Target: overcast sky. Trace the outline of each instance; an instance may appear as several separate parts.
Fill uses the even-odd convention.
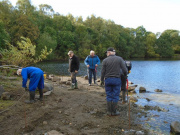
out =
[[[137,28],[138,26],[142,26],[142,24],[147,31],[151,31],[154,33],[159,32],[163,32],[164,30],[171,29],[180,30],[180,0],[31,0],[32,5],[33,5],[37,7],[41,4],[46,4],[51,5],[55,12],[58,12],[63,15],[66,15],[70,13],[75,17],[80,16],[82,16],[84,20],[89,16],[93,14],[97,17],[102,17],[102,18],[107,20],[109,19],[113,21],[117,24],[119,24],[125,27]],[[11,3],[15,6],[17,1],[18,0],[10,0]]]

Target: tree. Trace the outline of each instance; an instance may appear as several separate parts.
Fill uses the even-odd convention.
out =
[[[145,57],[145,45],[146,33],[146,29],[142,26],[138,26],[140,27],[136,28],[135,39],[135,45],[133,49],[134,49],[133,54],[132,56],[135,57],[143,57],[141,58]]]
[[[21,41],[16,43],[19,46],[15,47],[11,45],[9,44],[8,43],[9,49],[0,50],[0,54],[2,54],[3,55],[2,60],[3,61],[7,63],[7,64],[11,64],[25,67],[26,66],[31,65],[38,62],[43,60],[47,58],[47,56],[52,52],[52,48],[50,51],[47,51],[47,49],[46,45],[44,49],[41,49],[41,51],[40,55],[36,58],[35,56],[36,50],[35,52],[36,46],[32,44],[30,39],[28,38],[21,37]]]
[[[6,41],[7,43],[10,39],[9,35],[6,31],[4,27],[4,25],[2,21],[0,19],[0,50],[1,48],[4,49],[6,48]]]
[[[13,42],[14,45],[17,41],[19,41],[21,36],[28,38],[35,44],[36,42],[36,40],[39,36],[39,30],[37,26],[31,22],[28,18],[29,17],[25,15],[21,15],[16,19],[15,23],[16,22],[12,28],[11,26],[11,32],[13,36],[12,38]]]
[[[159,55],[155,53],[155,47],[156,39],[156,35],[153,33],[148,33],[146,37],[146,42],[145,40],[146,48],[146,57],[149,58],[155,57],[159,57]]]
[[[50,33],[46,33],[46,32],[42,34],[39,39],[38,42],[36,49],[36,56],[39,56],[41,53],[41,49],[45,47],[46,45],[47,51],[53,50],[52,51],[54,52],[52,53],[47,57],[50,58],[54,58],[55,57],[54,54],[55,50],[57,46],[57,42],[56,39],[52,38],[49,34]]]
[[[16,6],[19,10],[20,13],[25,15],[30,16],[32,15],[35,9],[35,7],[31,5],[31,4],[30,0],[18,0],[16,4]]]
[[[40,6],[39,4],[40,12],[41,14],[46,15],[52,17],[54,15],[54,11],[52,7],[50,5],[46,4],[41,4]]]
[[[156,46],[157,44],[156,52],[162,57],[167,57],[165,58],[172,57],[174,54],[173,48],[172,48],[169,34],[166,32],[162,33],[161,36],[157,39]]]

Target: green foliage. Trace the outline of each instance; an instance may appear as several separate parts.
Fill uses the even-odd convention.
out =
[[[37,51],[36,56],[38,56],[42,54],[41,49],[45,47],[47,51],[54,50],[55,50],[55,49],[57,46],[57,41],[51,37],[48,33],[43,33],[40,37],[38,41],[38,43],[36,49],[36,53]],[[49,55],[48,58],[49,58],[53,57],[51,53],[50,57]]]
[[[13,63],[13,59],[9,57],[18,57],[17,63],[21,65],[29,65],[32,63],[45,59],[59,59],[64,60],[68,59],[67,52],[72,49],[80,59],[84,60],[91,50],[94,50],[101,59],[107,56],[104,53],[108,47],[114,47],[118,55],[122,56],[125,59],[137,57],[138,58],[171,57],[176,54],[180,54],[180,34],[178,30],[167,30],[162,33],[155,33],[149,32],[142,26],[135,28],[124,28],[123,26],[116,24],[110,20],[106,20],[100,17],[96,17],[95,15],[88,16],[86,20],[83,20],[82,16],[75,17],[71,14],[64,16],[54,12],[53,8],[49,5],[45,4],[40,4],[38,9],[32,5],[30,0],[18,0],[15,9],[12,5],[8,0],[0,1],[0,48],[4,58],[9,58],[10,60],[6,59],[9,63]],[[24,55],[26,57],[23,57],[29,61],[29,64],[25,61],[23,64],[23,59],[19,59]],[[30,52],[29,52],[22,47],[22,43],[26,46]],[[9,41],[11,45],[7,45],[5,41]],[[25,36],[25,39],[20,38]],[[49,54],[52,50],[52,52],[49,56]],[[5,52],[7,56],[4,55]]]
[[[11,46],[13,45],[8,44],[9,48],[9,50],[5,49],[0,51],[0,52],[3,56],[2,55],[2,60],[3,62],[7,62],[7,64],[14,65],[22,66],[24,67],[38,62],[43,60],[47,58],[47,54],[48,56],[52,51],[52,49],[49,50],[51,51],[47,51],[47,47],[45,45],[45,48],[41,50],[41,54],[36,58],[35,56],[35,52],[36,46],[32,44],[30,39],[28,38],[21,37],[21,41],[19,42],[17,42],[17,47]]]
[[[0,19],[0,50],[2,47],[2,49],[6,48],[6,42],[9,41],[9,37],[10,38],[8,33],[7,33],[5,29],[2,21]]]

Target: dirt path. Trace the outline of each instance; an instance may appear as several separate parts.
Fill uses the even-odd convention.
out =
[[[56,130],[66,135],[110,135],[133,134],[137,131],[142,131],[147,135],[147,131],[143,130],[142,125],[138,124],[139,118],[138,119],[139,114],[144,114],[137,107],[135,104],[131,103],[131,123],[130,128],[132,132],[127,132],[129,131],[128,108],[128,104],[122,105],[119,101],[119,106],[120,116],[110,117],[106,115],[106,99],[104,89],[98,86],[93,86],[89,87],[86,81],[82,78],[78,78],[79,84],[80,89],[71,91],[67,90],[68,86],[61,84],[54,84],[54,89],[50,96],[46,96],[43,102],[38,101],[33,104],[25,104],[24,101],[25,99],[29,98],[28,92],[19,102],[18,101],[16,106],[12,107],[9,111],[0,114],[0,135],[19,135],[23,134],[32,135],[41,135],[51,130]],[[17,84],[18,92],[15,92],[15,95],[20,92],[21,97],[25,90],[21,88],[17,82],[18,81],[14,81],[15,84]],[[68,78],[62,78],[65,80]],[[19,99],[17,97],[16,101]]]

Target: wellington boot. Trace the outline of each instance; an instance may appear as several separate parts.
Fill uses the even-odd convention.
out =
[[[112,112],[112,105],[111,101],[107,101],[107,115],[110,116],[111,116]]]
[[[75,84],[72,84],[70,88],[67,90],[74,90],[75,88]]]
[[[43,101],[43,89],[39,89],[39,96],[40,94],[39,99],[41,101]]]
[[[116,116],[120,115],[120,112],[117,111],[117,106],[118,102],[112,102],[112,116]]]
[[[76,81],[75,86],[74,90],[75,89],[78,89],[78,83]]]
[[[123,104],[126,103],[126,91],[123,90],[122,93],[122,102]]]
[[[31,91],[29,92],[30,98],[30,100],[26,100],[25,103],[30,104],[34,103],[35,101],[35,91]]]

